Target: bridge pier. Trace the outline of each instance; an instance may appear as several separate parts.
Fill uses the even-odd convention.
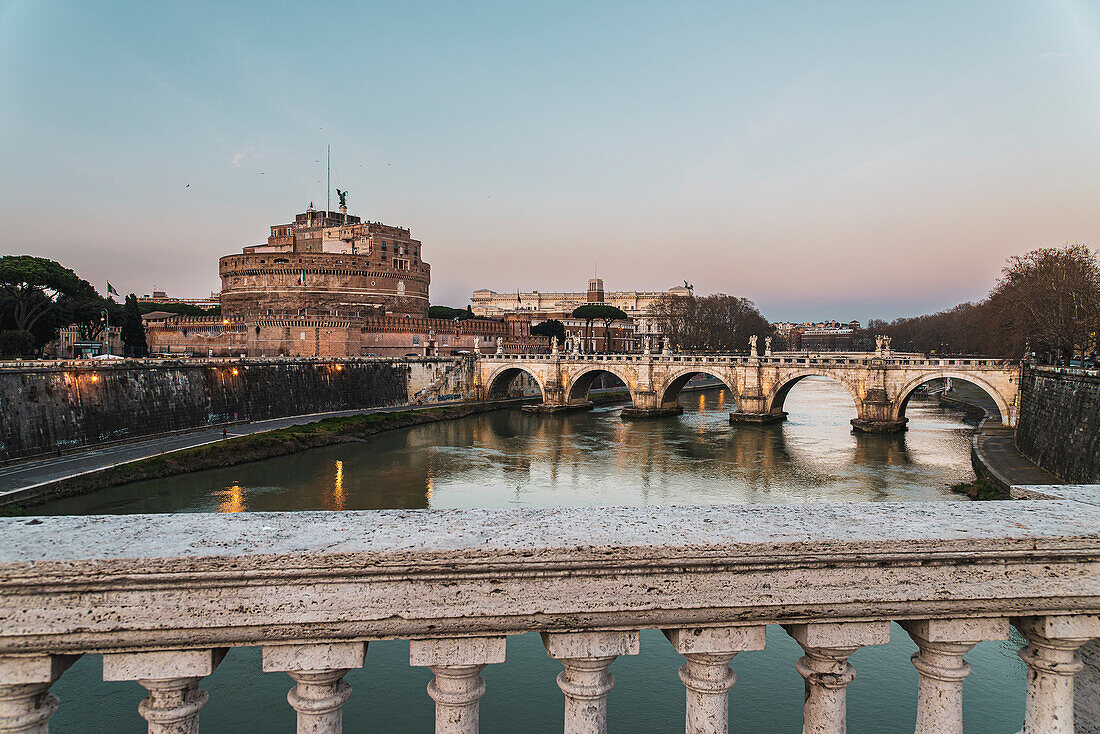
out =
[[[729,414],[729,422],[731,425],[736,424],[751,424],[762,425],[782,422],[787,419],[788,413],[781,411],[777,413],[768,413],[764,412],[758,413],[752,412],[736,411]]]
[[[867,391],[867,396],[858,404],[858,417],[850,421],[855,430],[867,433],[897,433],[906,430],[908,418],[902,417],[897,417],[897,409],[894,402],[889,398],[885,389],[875,388]]]
[[[629,406],[622,409],[621,414],[621,418],[626,419],[636,419],[657,418],[680,415],[684,412],[683,407],[678,405],[673,406],[648,408]]]
[[[683,413],[683,407],[674,401],[666,403],[661,403],[661,396],[655,391],[651,389],[636,389],[632,393],[632,405],[624,408],[621,412],[621,418],[626,420],[639,419],[658,418],[679,415]]]
[[[591,401],[573,403],[544,403],[522,406],[522,412],[550,414],[569,412],[587,411],[592,409],[595,404]]]
[[[785,421],[788,414],[780,409],[769,410],[767,397],[760,388],[758,376],[752,375],[758,379],[750,380],[751,384],[746,387],[741,394],[736,396],[736,404],[738,410],[730,413],[729,418],[730,424],[749,424],[762,425]]]
[[[905,431],[907,428],[908,418],[903,418],[899,420],[868,420],[857,418],[850,421],[855,430],[867,433],[897,433]]]

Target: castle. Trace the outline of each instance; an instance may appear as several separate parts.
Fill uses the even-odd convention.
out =
[[[243,253],[224,256],[219,261],[222,315],[229,318],[287,313],[333,316],[375,316],[390,315],[426,317],[429,304],[430,265],[421,259],[421,243],[411,238],[409,229],[371,222],[347,214],[344,206],[341,212],[317,211],[312,206],[305,212],[297,215],[292,223],[271,226],[267,243],[244,248]]]
[[[147,339],[151,353],[208,356],[297,356],[320,357],[448,355],[478,349],[493,350],[499,338],[509,352],[534,351],[545,344],[545,338],[529,336],[529,318],[448,320],[428,318],[430,267],[423,259],[421,242],[412,238],[409,229],[367,221],[347,212],[342,191],[340,212],[316,210],[312,205],[290,223],[271,226],[267,241],[219,259],[219,272],[222,284],[220,317],[187,317],[165,314],[146,321]]]

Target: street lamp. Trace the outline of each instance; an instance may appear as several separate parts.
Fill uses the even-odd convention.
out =
[[[105,325],[105,353],[110,355],[109,313],[107,309],[101,309],[100,313],[101,317],[101,321],[103,321]]]

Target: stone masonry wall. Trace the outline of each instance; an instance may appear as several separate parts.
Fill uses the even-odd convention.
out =
[[[1021,452],[1045,469],[1069,483],[1100,483],[1100,375],[1077,370],[1064,370],[1046,367],[1027,367],[1022,378],[1020,414],[1016,435],[1016,443]]]
[[[0,461],[127,439],[232,422],[264,419],[337,410],[397,405],[408,402],[409,363],[404,361],[278,362],[256,360],[213,364],[156,363],[38,368],[8,368],[0,370]]]

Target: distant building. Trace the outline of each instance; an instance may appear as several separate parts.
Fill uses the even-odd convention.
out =
[[[597,321],[587,324],[585,320],[563,315],[557,318],[564,325],[566,341],[560,348],[564,351],[571,349],[575,339],[580,341],[579,351],[587,353],[600,353],[604,352],[627,353],[638,351],[641,347],[636,334],[635,325],[631,320],[614,320],[607,329],[603,321]],[[543,319],[533,320],[532,326],[538,323]],[[610,339],[610,348],[606,343]]]
[[[625,291],[605,292],[603,279],[593,278],[588,281],[586,290],[575,292],[542,292],[538,291],[502,293],[487,289],[475,290],[470,298],[474,315],[492,317],[507,314],[529,314],[534,323],[549,318],[558,318],[570,314],[578,306],[595,303],[611,305],[625,312],[634,325],[634,337],[636,347],[646,337],[660,337],[660,325],[651,313],[652,306],[658,299],[670,295],[688,298],[692,292],[686,287],[678,286],[665,291]]]
[[[121,327],[112,325],[107,331],[101,331],[97,338],[85,339],[81,336],[79,325],[73,324],[62,328],[59,332],[58,338],[46,344],[43,352],[47,357],[57,359],[68,359],[92,357],[108,353],[122,355]]]
[[[855,320],[845,323],[833,320],[813,322],[776,322],[772,324],[777,334],[785,339],[791,351],[851,351],[856,333],[861,329],[860,321]]]
[[[852,329],[844,328],[815,328],[811,329],[799,330],[799,342],[797,351],[820,352],[845,351],[851,351],[853,338],[855,333]]]

